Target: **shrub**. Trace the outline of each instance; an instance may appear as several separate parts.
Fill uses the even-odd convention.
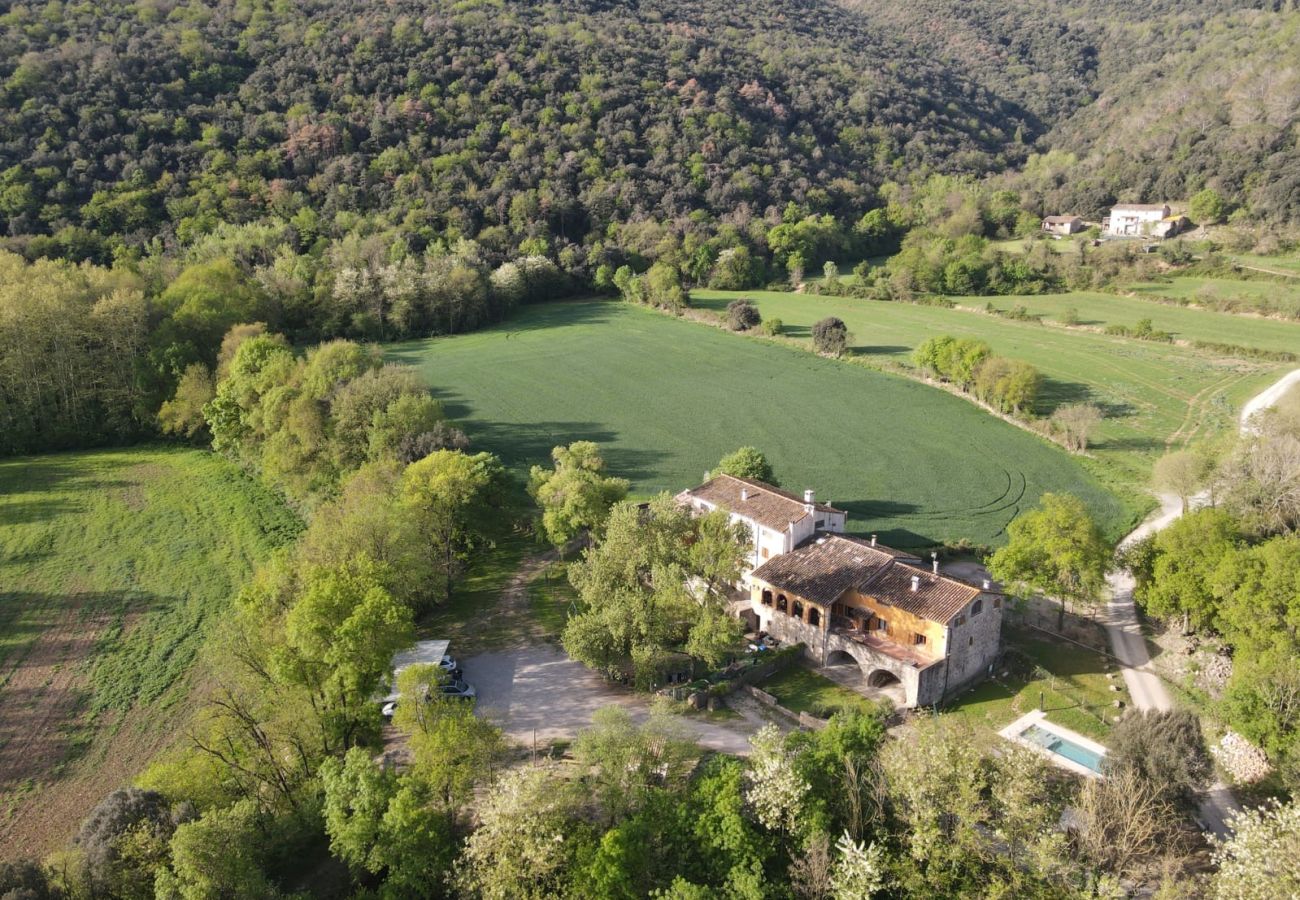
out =
[[[734,331],[744,331],[758,326],[762,320],[758,308],[748,298],[738,298],[727,305],[727,317],[728,327]]]
[[[836,317],[827,317],[817,322],[813,327],[812,333],[814,348],[820,353],[838,357],[845,351],[849,338],[848,328],[843,321]]]
[[[1185,803],[1190,802],[1195,792],[1206,784],[1211,771],[1210,757],[1205,747],[1199,721],[1193,712],[1185,710],[1129,712],[1115,727],[1111,734],[1108,764],[1116,770],[1131,769],[1148,782],[1167,800]]]
[[[778,336],[782,333],[783,327],[783,321],[778,318],[764,320],[762,327],[763,333],[769,336]]]

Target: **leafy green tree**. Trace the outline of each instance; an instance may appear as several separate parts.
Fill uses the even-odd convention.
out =
[[[724,474],[765,482],[777,486],[781,484],[775,478],[772,468],[764,454],[753,446],[744,446],[722,457],[712,473],[713,476]]]
[[[414,638],[413,613],[383,586],[384,577],[380,566],[367,558],[360,556],[340,566],[306,572],[302,592],[289,610],[284,620],[284,645],[275,652],[275,669],[285,680],[302,685],[312,693],[326,729],[334,735],[342,750],[351,746],[365,727],[373,725],[376,712],[370,698],[389,670],[393,654],[410,645]]]
[[[1154,465],[1152,479],[1157,488],[1176,494],[1181,501],[1184,513],[1187,512],[1189,500],[1201,487],[1210,475],[1204,455],[1193,450],[1183,450],[1171,451],[1158,459]]]
[[[531,470],[528,491],[542,510],[541,527],[548,540],[556,547],[562,547],[584,530],[599,538],[611,507],[626,496],[630,486],[628,480],[605,475],[605,463],[600,454],[598,445],[589,441],[577,441],[565,447],[555,447],[552,452],[554,467],[551,471],[535,465]]]
[[[253,900],[279,896],[279,892],[267,877],[262,868],[262,837],[257,828],[258,815],[254,800],[247,799],[230,806],[210,811],[197,820],[179,825],[171,841],[171,867],[158,873],[155,895],[161,900]]]
[[[207,430],[207,422],[204,416],[204,407],[215,397],[215,384],[210,370],[203,363],[192,363],[184,370],[171,399],[163,403],[158,413],[158,419],[164,433],[175,434],[192,440]]]
[[[684,646],[695,633],[695,648],[717,660],[721,641],[731,640],[716,618],[722,611],[721,588],[740,578],[742,530],[728,524],[724,512],[695,518],[664,493],[651,501],[647,511],[625,501],[612,509],[603,540],[569,568],[570,580],[579,594],[579,612],[568,620],[562,639],[568,654],[591,667],[618,675],[632,661],[640,684],[654,682],[657,666],[670,649]]]
[[[748,762],[748,785],[745,798],[754,811],[757,821],[782,841],[799,836],[806,823],[804,813],[810,800],[811,786],[799,771],[794,754],[787,749],[783,734],[773,725],[768,724],[750,738],[751,752]]]
[[[1224,221],[1229,210],[1229,204],[1220,193],[1212,188],[1207,187],[1192,197],[1189,203],[1188,211],[1192,220],[1199,224],[1213,224]]]
[[[1225,558],[1232,554],[1239,541],[1238,525],[1231,515],[1219,509],[1203,508],[1185,514],[1156,536],[1153,543],[1154,555],[1149,584],[1144,585],[1138,598],[1150,613],[1159,616],[1182,616],[1185,627],[1214,627],[1219,621],[1219,602],[1213,589],[1213,577]]]
[[[668,709],[656,704],[647,723],[638,726],[624,707],[611,705],[598,709],[593,716],[591,726],[579,733],[572,750],[578,762],[589,769],[593,795],[610,823],[619,822],[643,806],[651,792],[662,789],[676,789],[684,783],[696,755],[695,749]]]
[[[1095,523],[1080,500],[1073,495],[1043,494],[1038,507],[1019,514],[1008,526],[1008,542],[991,556],[987,566],[993,576],[1019,592],[1037,591],[1056,599],[1059,603],[1058,628],[1063,628],[1066,602],[1095,604],[1100,595],[1112,554]]]
[[[500,505],[505,476],[504,470],[498,458],[488,453],[470,455],[454,450],[438,450],[406,468],[401,489],[401,502],[411,510],[442,584],[443,601],[450,600],[454,584],[475,552],[490,545],[494,514]]]
[[[455,846],[445,819],[435,808],[429,787],[417,777],[400,776],[380,766],[362,748],[352,748],[342,759],[327,759],[321,766],[320,777],[324,795],[323,815],[332,853],[354,869],[384,878],[379,892],[384,898],[425,897],[440,883],[448,869]]]
[[[438,666],[410,666],[398,675],[397,689],[402,698],[393,717],[394,725],[408,736],[412,755],[411,774],[425,783],[446,816],[448,827],[452,825],[458,809],[470,799],[474,787],[490,779],[494,766],[504,747],[500,729],[474,714],[473,705],[460,698],[444,697],[437,688],[446,678]]]

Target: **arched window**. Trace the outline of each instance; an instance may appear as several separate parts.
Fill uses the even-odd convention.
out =
[[[788,602],[786,596],[783,594],[778,594],[776,600],[776,610],[783,612],[788,612]]]
[[[771,606],[773,602],[773,596],[771,590],[762,590],[761,601],[762,605]]]
[[[982,599],[977,599],[974,603],[971,610],[971,616],[979,615],[982,611]]]
[[[804,607],[803,603],[797,600],[794,602],[792,614],[796,619],[803,620]]]
[[[820,627],[820,611],[816,608],[810,607],[807,620],[809,625],[816,627]]]

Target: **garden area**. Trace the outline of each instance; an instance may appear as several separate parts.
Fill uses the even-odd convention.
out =
[[[1114,706],[1115,701],[1129,702],[1120,667],[1106,655],[1069,642],[1049,639],[1032,632],[1008,627],[1004,630],[1005,662],[993,677],[953,700],[942,713],[961,718],[975,726],[996,731],[1041,705],[1049,720],[1104,743],[1113,720],[1124,711]]]

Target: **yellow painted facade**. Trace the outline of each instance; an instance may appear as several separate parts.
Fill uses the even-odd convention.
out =
[[[942,624],[929,620],[893,606],[883,604],[875,598],[852,590],[843,595],[840,601],[843,605],[869,611],[878,618],[885,620],[888,624],[887,633],[889,640],[936,659],[945,656],[946,627]],[[926,641],[921,645],[914,644],[913,636],[918,634],[925,635]]]

